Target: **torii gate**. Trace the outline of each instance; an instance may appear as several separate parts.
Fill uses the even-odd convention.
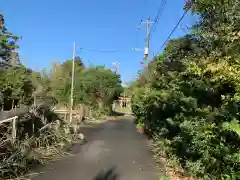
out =
[[[121,107],[129,107],[131,102],[131,98],[121,97],[119,97],[118,102],[119,102]]]
[[[113,104],[112,108],[114,109],[112,110],[116,110],[116,108],[120,106],[122,112],[123,108],[123,107],[127,107],[129,113],[130,111],[131,113],[131,98],[121,97],[119,97],[118,100],[116,100]]]

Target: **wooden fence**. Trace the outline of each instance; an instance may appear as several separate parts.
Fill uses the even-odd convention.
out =
[[[30,106],[23,106],[20,108],[15,108],[9,111],[0,111],[0,121],[3,120],[10,118],[11,118],[18,115],[19,114],[23,114],[29,112]]]
[[[16,126],[16,121],[18,118],[18,116],[16,116],[3,120],[0,121],[0,125],[4,123],[11,122],[12,122],[12,141],[14,142],[16,138],[17,129]]]
[[[17,115],[20,111],[21,113],[25,113],[29,112],[29,107],[28,110],[25,109],[21,111],[17,110],[12,111],[7,113],[5,112],[7,115],[7,117],[9,118],[4,119],[0,119],[0,125],[6,123],[12,123],[12,139],[13,143],[16,139],[17,131],[17,119],[20,117]],[[91,110],[87,107],[83,105],[80,105],[77,109],[72,111],[73,115],[73,117],[74,121],[71,123],[80,123],[84,118],[88,118],[91,117]],[[61,109],[55,110],[53,107],[53,112],[64,117],[60,117],[66,122],[68,122],[69,110],[65,109]],[[15,115],[12,117],[8,117],[8,116],[13,115]],[[2,116],[2,117],[6,117],[6,116]]]

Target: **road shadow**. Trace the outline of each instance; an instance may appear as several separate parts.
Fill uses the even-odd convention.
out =
[[[117,180],[119,179],[119,175],[116,171],[116,169],[117,168],[113,167],[107,170],[108,171],[104,170],[100,171],[93,179],[94,180]]]

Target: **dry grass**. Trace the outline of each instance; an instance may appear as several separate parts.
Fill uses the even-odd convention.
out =
[[[154,141],[150,144],[152,152],[153,152],[154,156],[154,158],[158,164],[164,165],[165,173],[166,171],[166,177],[168,178],[161,178],[164,180],[166,179],[171,180],[195,180],[195,178],[193,177],[187,176],[183,169],[178,167],[181,167],[177,165],[176,164],[178,163],[173,161],[175,160],[171,160],[166,154],[163,147],[165,145],[160,141],[156,141],[152,140]]]
[[[70,155],[67,153],[67,147],[82,140],[81,137],[77,134],[72,133],[71,127],[68,125],[61,125],[56,131],[55,123],[51,123],[50,128],[44,129],[40,134],[40,136],[36,137],[30,137],[26,136],[23,140],[17,140],[13,143],[11,142],[10,127],[12,126],[1,128],[1,130],[8,129],[7,131],[0,131],[1,138],[0,145],[0,179],[26,179],[26,176],[24,176],[34,165],[41,164],[45,164],[67,155]]]

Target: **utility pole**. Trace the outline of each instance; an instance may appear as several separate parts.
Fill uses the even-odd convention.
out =
[[[143,49],[135,48],[132,50],[137,51],[144,50],[144,58],[146,62],[146,66],[148,65],[149,57],[149,45],[150,37],[149,39],[150,35],[150,25],[154,23],[155,22],[151,22],[149,17],[146,21],[140,23],[145,24],[146,24],[146,37],[145,48]],[[137,28],[140,29],[142,28]]]
[[[117,75],[119,64],[119,62],[114,62],[113,65],[114,71]]]
[[[149,43],[150,37],[149,39],[150,35],[150,24],[154,23],[150,21],[150,18],[149,18],[146,20],[147,21],[142,23],[146,23],[146,43],[144,55],[144,58],[146,62],[146,67],[148,65],[149,51]]]
[[[114,73],[117,74],[119,65],[121,63],[117,62],[113,62],[112,65],[113,65]],[[112,105],[113,110],[115,110],[116,106],[116,101],[114,101]]]
[[[70,123],[72,122],[72,118],[73,106],[73,98],[74,84],[75,69],[75,57],[76,45],[74,41],[73,47],[73,51],[72,64],[72,75],[71,88],[70,103]]]

